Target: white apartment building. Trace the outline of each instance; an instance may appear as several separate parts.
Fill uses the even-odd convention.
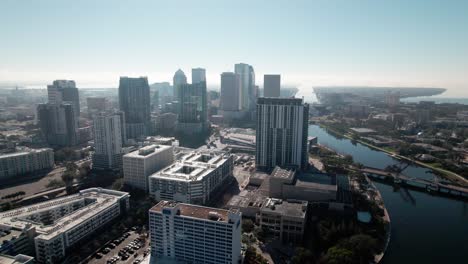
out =
[[[121,118],[119,114],[100,113],[96,115],[93,120],[94,136],[94,145],[95,151],[93,155],[93,169],[117,169],[121,167],[122,151],[122,145],[123,145],[121,132],[122,130],[122,125],[120,121]]]
[[[148,177],[152,174],[170,165],[174,160],[173,146],[153,144],[127,154],[123,156],[123,161],[124,183],[130,186],[147,191],[148,189]]]
[[[43,148],[41,149],[25,149],[17,152],[0,155],[0,179],[4,179],[35,172],[41,170],[50,169],[54,167],[54,154],[52,149],[48,148]]]
[[[129,209],[129,193],[99,188],[92,188],[83,190],[76,194],[0,213],[0,233],[8,235],[0,236],[0,252],[2,252],[4,247],[9,247],[8,252],[22,253],[29,248],[33,248],[35,253],[36,260],[41,263],[55,263],[65,257],[68,249]],[[27,247],[17,241],[29,241],[30,245]],[[10,247],[22,245],[25,248],[12,248]],[[17,234],[13,236],[10,234]]]
[[[166,263],[163,261],[179,261],[183,263],[228,264],[235,264],[239,263],[241,251],[241,213],[237,210],[225,210],[188,204],[165,201],[162,201],[149,210],[149,225],[151,240],[151,255],[156,258],[157,262]]]
[[[170,200],[187,203],[196,204],[206,204],[214,193],[233,174],[233,156],[224,152],[208,151],[202,152],[194,151],[187,154],[175,163],[156,173],[152,174],[149,178],[149,191],[151,196],[157,200]]]

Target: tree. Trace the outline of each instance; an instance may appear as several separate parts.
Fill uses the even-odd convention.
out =
[[[62,180],[65,184],[67,194],[69,194],[72,192],[73,182],[75,178],[75,173],[67,170],[61,175]]]
[[[314,257],[311,251],[307,249],[300,247],[299,247],[295,249],[294,255],[291,260],[291,263],[294,264],[303,264],[314,263]]]
[[[62,187],[64,186],[64,182],[56,179],[51,179],[53,180],[50,180],[46,186],[48,188],[57,188]]]
[[[254,225],[253,221],[249,219],[246,219],[242,221],[242,232],[247,233],[249,233],[253,231],[254,229]]]
[[[353,264],[354,262],[353,260],[354,256],[352,251],[347,249],[335,246],[336,247],[333,247],[329,248],[325,256],[321,259],[320,263],[327,264]]]
[[[121,190],[123,187],[124,183],[123,178],[119,178],[117,179],[116,179],[112,185],[112,189],[115,190]]]
[[[258,254],[255,248],[251,246],[249,246],[246,251],[244,261],[245,264],[268,264],[268,262],[262,255]]]
[[[374,258],[374,256],[378,249],[377,240],[376,240],[368,235],[363,234],[359,234],[353,236],[346,240],[340,243],[342,247],[353,251],[355,259],[359,263],[367,263]]]

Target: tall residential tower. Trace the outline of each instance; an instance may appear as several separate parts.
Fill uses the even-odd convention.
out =
[[[122,130],[121,117],[119,114],[107,113],[100,113],[94,116],[94,141],[95,151],[93,155],[93,169],[120,169],[122,162],[122,145],[123,145],[121,132]]]
[[[259,169],[268,171],[273,169],[276,166],[298,169],[306,169],[308,164],[307,147],[308,125],[308,118],[309,108],[308,104],[304,104],[302,99],[296,98],[258,98],[257,105],[256,155],[256,164]]]

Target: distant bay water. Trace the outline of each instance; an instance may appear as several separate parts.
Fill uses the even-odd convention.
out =
[[[433,96],[435,97],[428,96],[430,97],[421,97],[405,98],[400,101],[405,102],[412,103],[423,101],[432,101],[436,103],[436,104],[445,103],[456,103],[461,104],[468,105],[468,98],[457,98],[441,97]]]
[[[416,103],[422,101],[432,101],[436,103],[436,104],[447,103],[456,103],[461,104],[468,105],[468,97],[443,97],[439,96],[431,96],[417,97],[405,98],[401,99],[401,102],[412,103]],[[313,89],[308,88],[310,89],[299,89],[298,93],[296,95],[297,98],[304,98],[305,102],[310,103],[319,103],[317,98],[313,90]]]

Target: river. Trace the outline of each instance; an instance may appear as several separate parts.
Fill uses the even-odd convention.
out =
[[[379,183],[375,183],[382,195],[391,219],[392,226],[390,243],[382,262],[383,264],[398,263],[467,263],[468,259],[468,203],[451,199],[433,196],[426,193],[403,189],[395,190],[392,186]],[[383,152],[376,151],[360,144],[353,144],[349,139],[336,137],[317,125],[309,125],[309,136],[318,136],[318,142],[340,153],[352,155],[355,162],[359,162],[370,167],[384,168],[389,165],[399,162]],[[402,174],[428,179],[435,176],[425,168],[417,166],[409,166]]]

